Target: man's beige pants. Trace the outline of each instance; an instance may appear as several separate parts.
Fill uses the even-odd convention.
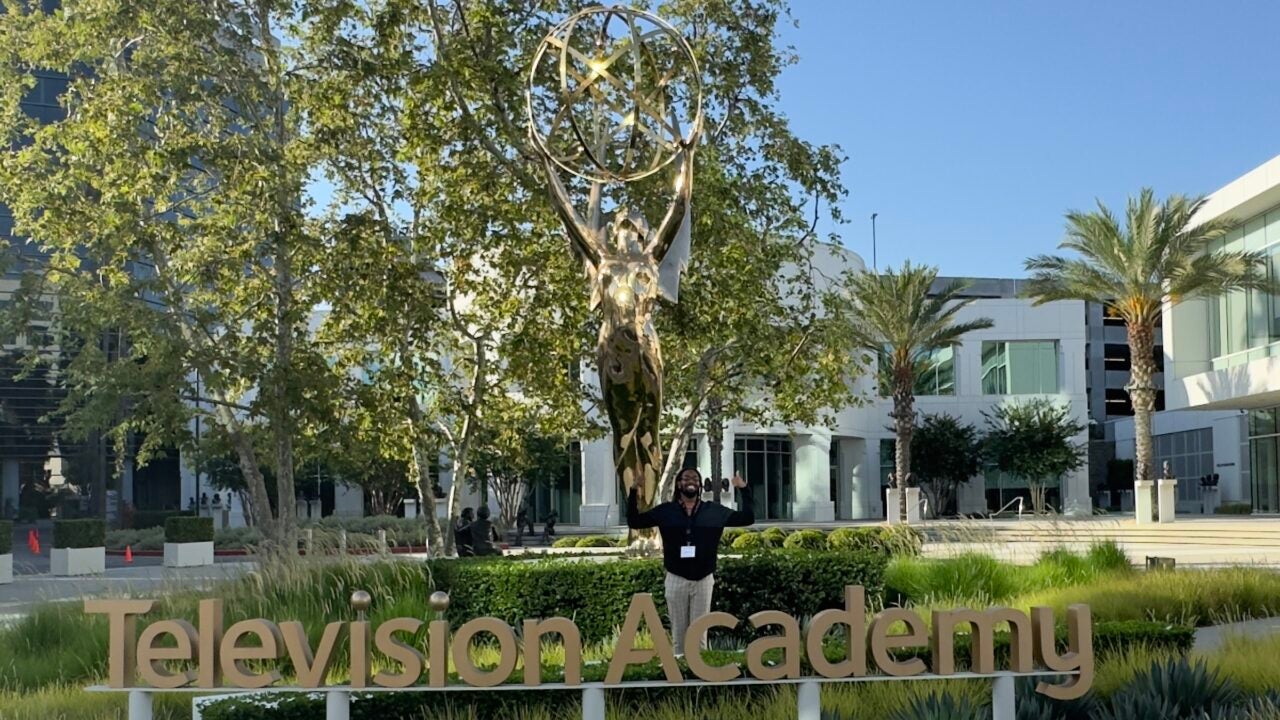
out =
[[[685,632],[693,621],[710,612],[714,585],[714,575],[709,575],[695,582],[671,573],[667,573],[665,583],[665,597],[667,603],[675,653],[682,656],[685,652]],[[706,648],[706,637],[705,632],[699,640],[699,650]]]

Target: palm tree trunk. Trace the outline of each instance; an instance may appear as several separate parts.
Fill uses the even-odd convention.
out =
[[[1154,324],[1149,321],[1139,324],[1128,323],[1128,339],[1131,356],[1131,377],[1128,389],[1134,411],[1135,427],[1135,480],[1153,480],[1153,452],[1151,416],[1155,406],[1156,388],[1153,381],[1155,371],[1154,350]]]
[[[895,447],[895,487],[905,489],[910,479],[911,457],[911,442],[915,427],[914,394],[914,370],[909,368],[905,371],[899,369],[894,372],[895,377],[893,398],[894,406],[891,416],[894,420],[896,438]],[[901,492],[900,511],[905,517],[906,507],[906,492]]]

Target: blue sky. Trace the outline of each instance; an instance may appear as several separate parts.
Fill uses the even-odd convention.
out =
[[[781,104],[797,132],[809,141],[840,144],[848,157],[843,176],[851,194],[844,205],[848,224],[835,228],[845,244],[871,261],[869,215],[878,212],[879,265],[910,259],[938,265],[944,274],[1021,277],[1024,256],[1053,250],[1061,237],[1065,209],[1093,207],[1095,197],[1116,206],[1146,184],[1159,193],[1208,193],[1280,153],[1280,1],[1248,0],[1209,3],[1178,0],[1042,2],[791,0],[799,28],[783,28],[783,38],[801,57],[780,79]]]

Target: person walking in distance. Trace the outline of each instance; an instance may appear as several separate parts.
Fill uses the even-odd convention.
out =
[[[675,499],[643,512],[638,509],[637,487],[633,487],[628,497],[627,514],[628,526],[633,529],[658,528],[663,544],[664,566],[666,570],[665,593],[676,655],[685,654],[685,635],[690,623],[710,612],[714,582],[714,573],[720,541],[724,528],[750,526],[755,522],[751,493],[745,481],[736,472],[732,481],[739,494],[739,510],[733,510],[719,503],[702,501],[702,477],[696,469],[689,468],[681,471],[677,477]],[[705,648],[706,639],[704,634],[694,652]]]

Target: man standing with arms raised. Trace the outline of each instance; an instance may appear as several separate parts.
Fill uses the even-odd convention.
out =
[[[740,474],[734,473],[733,484],[740,496],[740,509],[735,511],[718,503],[702,501],[702,477],[696,469],[689,468],[681,471],[677,477],[675,499],[643,512],[638,509],[638,487],[633,487],[628,497],[627,514],[628,526],[633,529],[658,528],[663,543],[664,565],[666,570],[665,593],[676,655],[683,655],[686,630],[693,621],[710,612],[714,582],[714,573],[721,536],[725,527],[751,526],[755,520],[750,490]],[[704,635],[695,651],[704,649],[706,639]]]

